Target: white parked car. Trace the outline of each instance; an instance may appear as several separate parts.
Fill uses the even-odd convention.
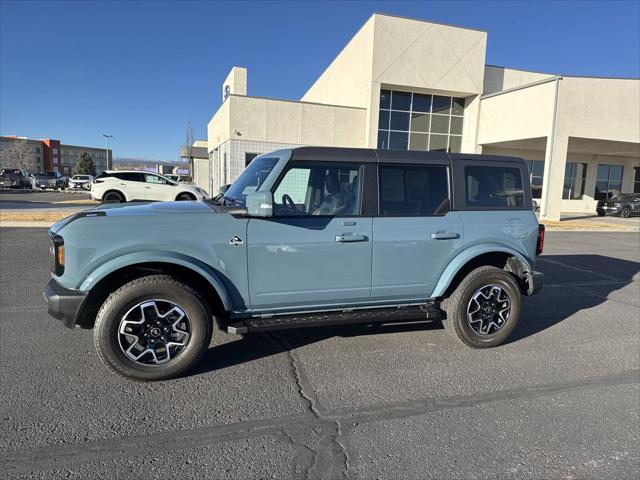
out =
[[[107,202],[121,202],[137,200],[145,201],[201,200],[207,198],[207,192],[198,187],[185,184],[179,184],[161,175],[142,171],[128,170],[115,170],[102,172],[91,185],[90,195],[96,200]]]
[[[91,175],[80,175],[75,175],[69,179],[69,188],[84,188],[89,189],[91,184],[94,180],[94,177]]]

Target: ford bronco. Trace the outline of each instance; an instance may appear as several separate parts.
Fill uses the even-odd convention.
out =
[[[109,369],[118,374],[141,381],[165,379],[181,375],[193,367],[210,343],[215,322],[226,332],[243,334],[258,331],[334,324],[440,320],[453,337],[474,348],[497,347],[507,339],[521,316],[522,295],[532,295],[542,287],[543,275],[534,270],[535,258],[543,249],[544,227],[539,225],[533,211],[527,165],[519,158],[432,152],[304,147],[276,151],[256,157],[222,196],[206,201],[103,205],[71,215],[50,228],[52,277],[44,292],[50,314],[69,327],[93,328],[97,353]]]

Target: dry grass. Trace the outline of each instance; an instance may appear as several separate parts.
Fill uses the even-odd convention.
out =
[[[87,205],[95,205],[100,203],[92,199],[69,199],[71,200],[66,200],[54,202],[52,203],[59,204],[68,204]]]
[[[623,225],[600,221],[563,220],[565,221],[542,221],[548,231],[572,230],[595,231],[617,231],[621,232],[630,231],[638,231],[637,225]]]
[[[74,213],[66,211],[67,212],[46,212],[30,213],[26,212],[24,213],[0,212],[0,223],[5,222],[47,222],[52,224],[69,216]]]

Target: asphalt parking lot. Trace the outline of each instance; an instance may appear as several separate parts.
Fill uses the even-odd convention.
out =
[[[510,343],[492,350],[471,350],[452,341],[437,324],[334,327],[241,336],[217,334],[200,369],[186,378],[151,384],[137,384],[115,376],[102,367],[95,352],[90,331],[69,331],[47,316],[40,292],[48,279],[48,243],[45,229],[0,228],[0,377],[2,401],[0,405],[0,470],[5,478],[346,478],[350,479],[493,478],[637,478],[640,468],[640,239],[637,233],[587,233],[549,232],[539,267],[546,275],[546,287],[540,295],[525,300],[524,315]]]
[[[63,191],[48,190],[44,191],[20,190],[12,190],[6,189],[0,191],[0,210],[8,210],[55,209],[73,208],[82,205],[86,206],[87,201],[91,201],[91,197],[88,191],[80,189],[67,190]]]

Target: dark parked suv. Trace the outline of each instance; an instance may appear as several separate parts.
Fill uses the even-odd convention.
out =
[[[35,175],[37,187],[43,190],[50,188],[56,190],[60,189],[64,190],[66,188],[67,184],[63,176],[57,171],[47,171],[45,172],[41,172]]]
[[[640,193],[620,193],[607,200],[600,200],[597,205],[596,209],[598,216],[611,215],[619,215],[624,218],[627,218],[633,215],[640,215]]]

